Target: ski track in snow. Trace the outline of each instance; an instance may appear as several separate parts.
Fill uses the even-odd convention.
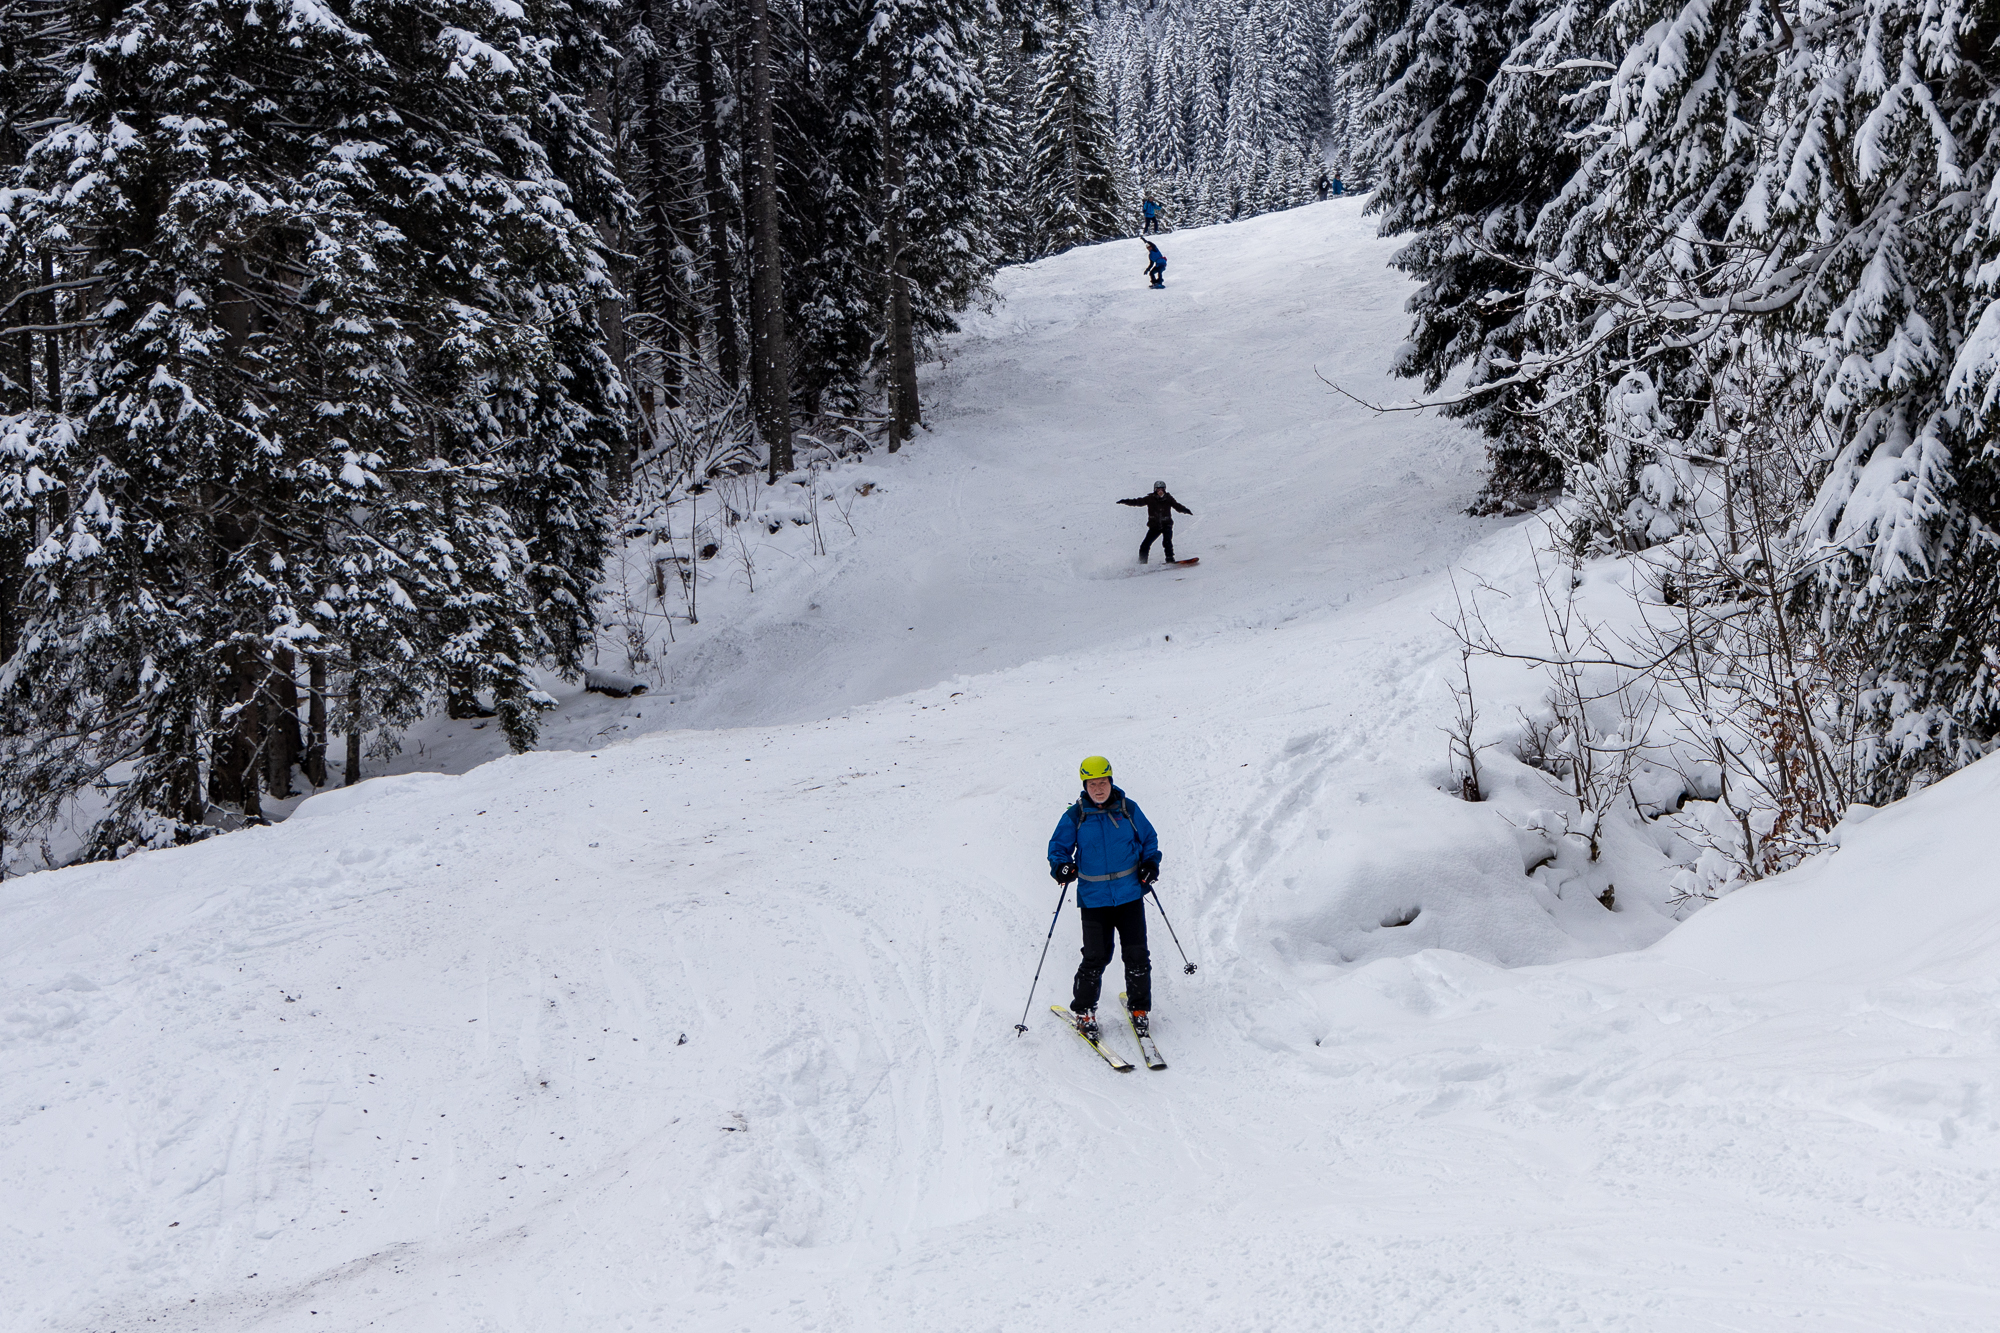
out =
[[[27,1330],[1047,1330],[1982,1329],[1994,1327],[2000,916],[1973,841],[2000,797],[1992,760],[1871,821],[1832,860],[1729,898],[1644,952],[1658,919],[1536,899],[1499,814],[1442,796],[1446,566],[1519,576],[1525,530],[1455,516],[1476,484],[1477,443],[1429,418],[1367,418],[1311,380],[1311,366],[1383,397],[1405,290],[1352,200],[1168,238],[1174,285],[1145,292],[1131,241],[1016,270],[931,376],[936,430],[896,463],[856,545],[676,668],[692,729],[495,760],[461,776],[399,775],[313,798],[285,825],[0,885],[0,1328]],[[1188,979],[1157,914],[1151,928],[1165,1073],[1108,1071],[1049,1015],[1075,965],[1076,915],[1065,908],[1023,1038],[1012,1033],[1056,898],[1041,851],[1088,752],[1105,752],[1163,833],[1163,897],[1201,973]],[[1197,570],[1123,581],[1144,518],[1107,504],[1160,474],[1199,515],[1176,534]]]

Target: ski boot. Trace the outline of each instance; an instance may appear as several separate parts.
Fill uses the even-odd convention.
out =
[[[1149,1016],[1147,1011],[1128,1011],[1131,1023],[1135,1033],[1140,1038],[1150,1037],[1149,1022]]]
[[[1101,1039],[1102,1034],[1094,1011],[1080,1012],[1072,1011],[1072,1021],[1082,1036],[1094,1043]]]

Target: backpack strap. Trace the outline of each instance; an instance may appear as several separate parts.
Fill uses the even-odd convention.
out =
[[[1084,816],[1081,800],[1072,804],[1067,812],[1079,834]],[[1130,816],[1129,800],[1121,794],[1115,813]],[[1102,807],[1109,813],[1113,813],[1110,807]]]

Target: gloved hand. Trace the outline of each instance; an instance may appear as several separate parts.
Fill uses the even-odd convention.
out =
[[[1077,877],[1077,870],[1075,865],[1071,862],[1066,861],[1054,864],[1051,868],[1051,876],[1060,884],[1066,886],[1073,882]]]
[[[1159,874],[1159,866],[1157,861],[1148,860],[1142,862],[1137,866],[1136,875],[1142,886],[1150,886],[1156,882]]]

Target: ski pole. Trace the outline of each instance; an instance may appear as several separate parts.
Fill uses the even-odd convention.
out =
[[[1184,974],[1194,975],[1198,969],[1197,965],[1188,960],[1155,889],[1149,886],[1147,891],[1153,899],[1155,906],[1159,911],[1184,962]]]
[[[1062,884],[1058,901],[1045,942],[1043,953],[1037,967],[1029,996],[1022,1015],[1022,1021],[1015,1025],[1016,1035],[1025,1034],[1028,1030],[1025,1021],[1033,1002],[1035,990],[1038,986],[1040,972],[1045,962],[1055,927],[1068,892],[1068,884]]]

